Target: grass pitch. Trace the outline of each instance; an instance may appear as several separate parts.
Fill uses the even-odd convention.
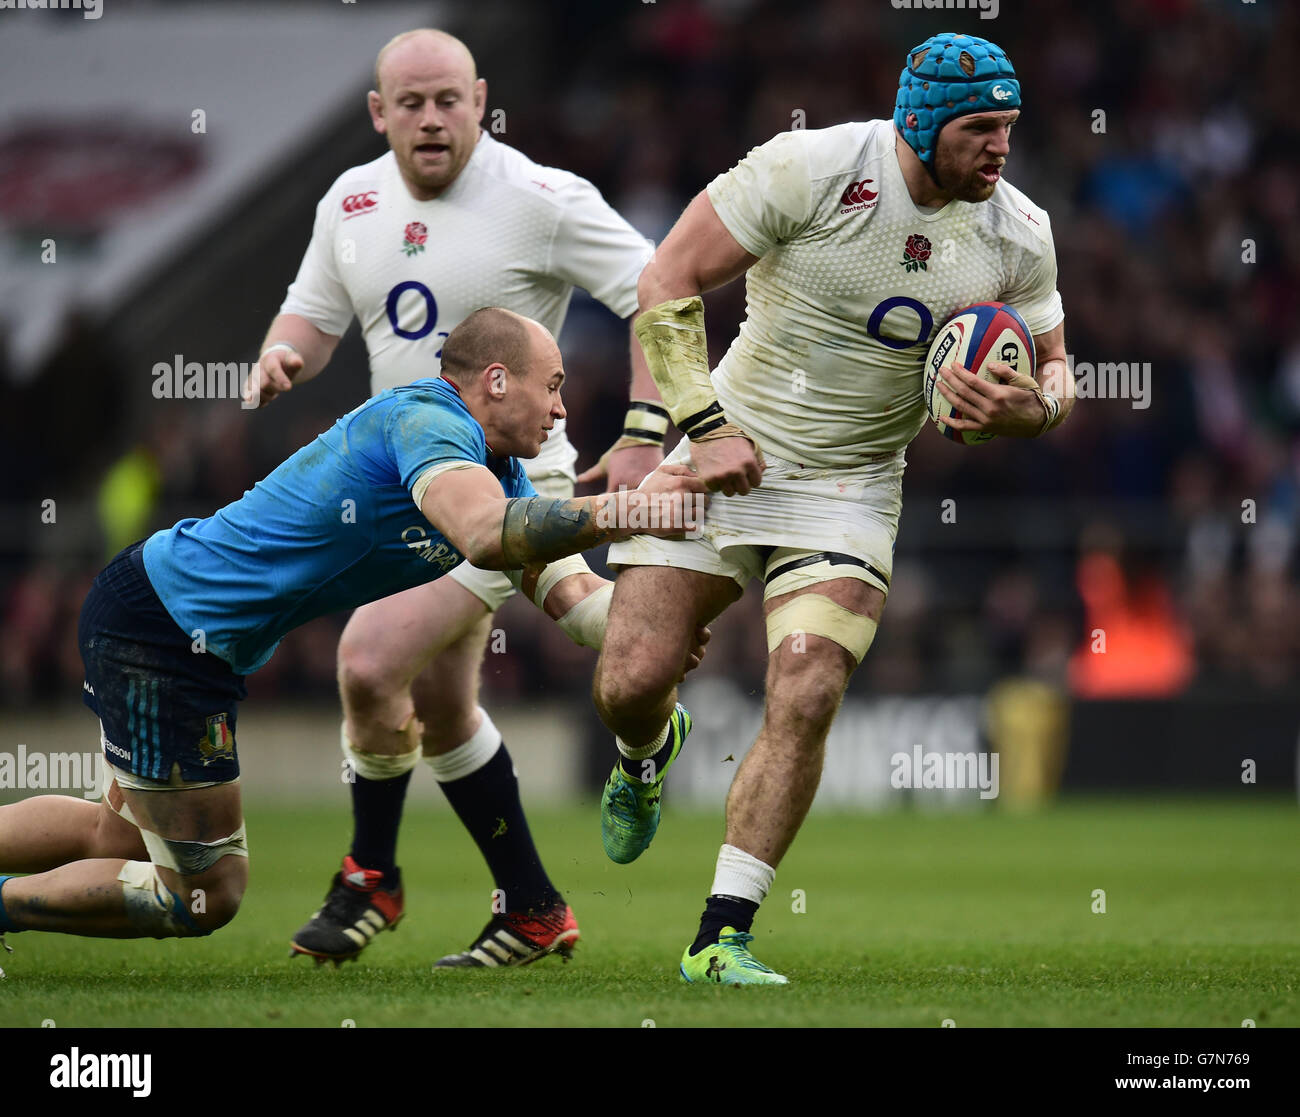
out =
[[[670,800],[654,847],[631,867],[607,863],[600,846],[598,805],[533,813],[532,824],[551,873],[576,910],[584,935],[572,964],[552,958],[515,971],[430,973],[433,959],[465,946],[488,918],[491,881],[452,813],[409,808],[400,851],[408,895],[406,922],[340,971],[288,957],[288,937],[318,905],[348,835],[346,808],[300,811],[252,805],[247,816],[253,854],[251,887],[235,922],[207,940],[120,942],[35,934],[13,935],[0,988],[0,1025],[283,1027],[487,1026],[553,1027],[812,1026],[968,1027],[1239,1026],[1248,1017],[1261,1027],[1300,1026],[1300,813],[1293,802],[1262,800],[1251,806],[1214,801],[1074,802],[1037,815],[898,813],[871,816],[813,815],[796,843],[756,924],[755,954],[792,980],[785,988],[727,989],[682,986],[676,968],[711,883],[722,819],[674,811]]]

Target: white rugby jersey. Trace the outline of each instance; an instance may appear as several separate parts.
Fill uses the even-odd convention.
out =
[[[1003,180],[986,203],[953,201],[929,215],[913,205],[897,158],[893,122],[877,120],[779,134],[708,185],[708,196],[723,223],[743,248],[761,259],[747,273],[747,318],[712,377],[725,413],[770,452],[809,466],[844,468],[861,464],[867,456],[904,447],[925,424],[921,368],[931,339],[947,317],[968,304],[996,299],[1013,305],[1036,336],[1063,321],[1053,244],[1047,214]]]
[[[608,205],[592,184],[569,172],[540,165],[481,131],[473,154],[453,183],[436,200],[418,201],[407,190],[392,152],[343,173],[319,203],[311,242],[280,311],[301,316],[328,334],[342,335],[356,315],[369,353],[372,394],[416,379],[439,375],[442,343],[452,329],[469,314],[482,306],[500,305],[541,322],[558,338],[574,286],[581,286],[623,319],[637,310],[636,283],[653,247]],[[571,475],[576,454],[558,422],[537,458],[523,463],[531,477],[559,472]]]

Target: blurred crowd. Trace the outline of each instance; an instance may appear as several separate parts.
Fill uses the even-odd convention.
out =
[[[1150,364],[1149,407],[1127,399],[1081,399],[1067,425],[1040,441],[999,440],[980,448],[955,447],[927,426],[910,448],[894,583],[878,639],[852,686],[863,693],[979,689],[1010,673],[1046,678],[1086,697],[1178,695],[1192,687],[1282,694],[1300,676],[1300,607],[1295,540],[1300,508],[1300,131],[1288,110],[1300,13],[1295,7],[1144,0],[1087,4],[1043,0],[1020,17],[1009,0],[991,22],[967,13],[920,13],[860,0],[676,0],[614,5],[598,0],[556,0],[498,19],[503,5],[487,3],[465,33],[490,84],[489,107],[507,108],[505,139],[538,160],[584,174],[646,235],[660,240],[690,197],[752,147],[784,129],[890,115],[905,50],[937,30],[966,29],[1005,46],[1022,82],[1024,105],[1006,176],[1051,214],[1069,351],[1077,362]],[[230,500],[330,421],[325,411],[282,427],[278,446],[253,445],[245,412],[162,407],[134,445],[125,439],[110,474],[85,478],[85,500],[98,503],[97,560],[181,506],[201,515]],[[32,553],[6,570],[0,667],[0,703],[75,692],[81,677],[74,639],[77,608],[96,564],[70,564]],[[626,328],[588,299],[577,297],[564,333],[571,435],[587,466],[617,436],[625,396]],[[516,599],[499,614],[505,650],[488,656],[484,685],[498,697],[587,689],[593,658]],[[334,638],[344,618],[326,618],[289,637],[274,661],[252,681],[252,692],[325,695],[333,691]],[[718,623],[706,667],[760,687],[766,647],[756,592]],[[742,283],[708,297],[712,356],[720,358],[744,312]],[[955,501],[956,523],[940,519],[944,500]]]

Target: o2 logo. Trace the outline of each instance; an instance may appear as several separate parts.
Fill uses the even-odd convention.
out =
[[[438,313],[436,301],[431,291],[421,282],[409,280],[397,284],[389,291],[386,301],[387,317],[396,336],[403,339],[413,341],[421,340],[432,333],[437,323]],[[408,292],[417,295],[423,300],[425,310],[424,323],[416,329],[406,329],[398,322],[398,301]],[[449,334],[445,331],[438,333],[439,338],[446,338]],[[441,347],[435,355],[436,359],[441,359]]]
[[[929,336],[933,325],[933,316],[925,305],[917,300],[903,296],[894,296],[883,301],[873,310],[867,322],[867,332],[874,340],[892,349],[900,350],[924,343]],[[881,336],[880,329],[884,319],[891,310],[905,307],[913,311],[919,318],[919,334],[913,339],[898,339]]]

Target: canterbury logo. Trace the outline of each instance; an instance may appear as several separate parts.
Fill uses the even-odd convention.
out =
[[[991,96],[999,102],[1007,100],[1014,96],[1014,92],[1000,85],[995,85],[991,90]]]
[[[378,191],[369,191],[363,193],[346,196],[343,201],[342,208],[345,213],[354,214],[364,212],[373,208],[377,205],[376,197]]]
[[[842,206],[849,207],[873,202],[878,197],[878,192],[867,188],[874,180],[866,179],[850,185],[843,193],[840,200]]]

